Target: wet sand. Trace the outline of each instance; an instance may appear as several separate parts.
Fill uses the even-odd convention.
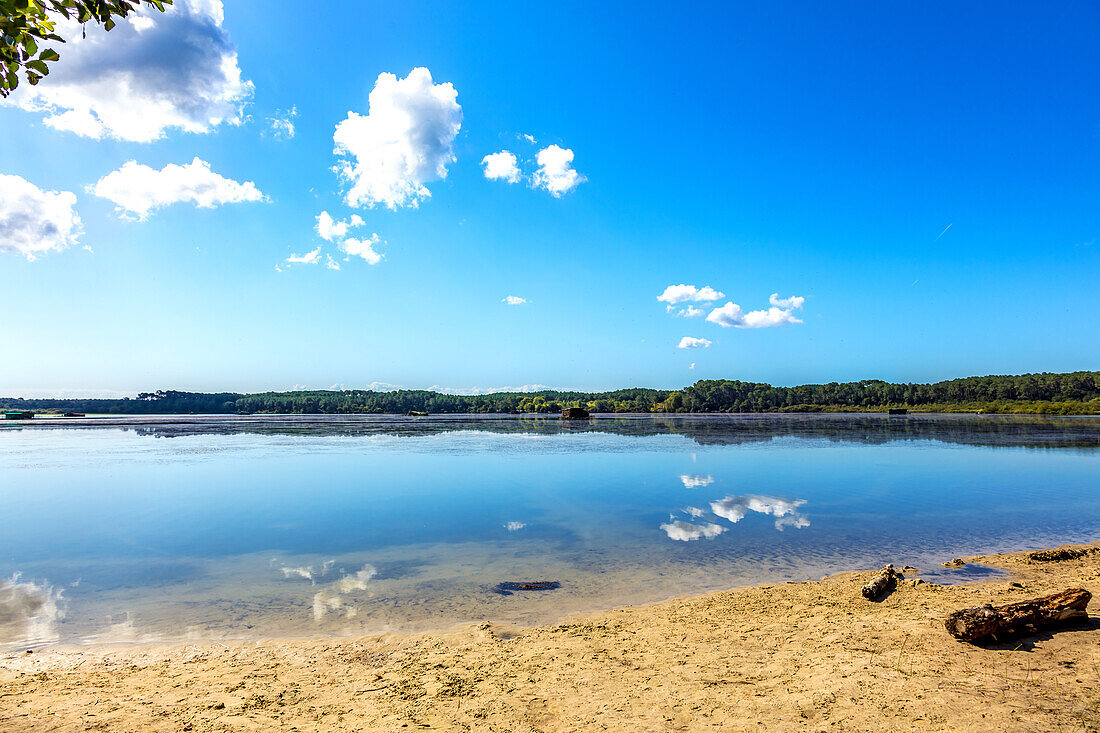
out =
[[[842,573],[818,582],[755,586],[569,618],[558,624],[528,628],[473,623],[447,631],[408,635],[386,634],[348,639],[298,639],[251,642],[103,646],[0,655],[0,731],[215,731],[440,730],[515,731],[640,730],[1100,730],[1100,612],[1094,599],[1089,623],[984,647],[957,642],[943,630],[942,619],[955,609],[991,602],[998,605],[1078,586],[1100,595],[1100,542],[1084,557],[1056,562],[1034,562],[1023,552],[966,559],[1009,570],[1007,577],[959,585],[913,584],[914,572],[880,603],[866,602],[858,591],[871,573]]]

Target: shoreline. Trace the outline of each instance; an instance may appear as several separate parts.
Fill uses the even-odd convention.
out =
[[[243,642],[162,643],[71,647],[0,655],[0,730],[40,730],[47,719],[52,730],[245,730],[295,726],[300,730],[394,730],[404,727],[449,730],[718,730],[838,728],[1100,730],[1100,608],[1094,599],[1088,624],[983,647],[957,642],[944,631],[941,619],[954,610],[987,602],[1002,604],[1078,586],[1100,596],[1100,543],[1073,546],[1095,549],[1081,558],[1051,562],[1029,561],[1027,551],[965,558],[969,562],[1006,569],[1008,576],[948,586],[922,582],[914,572],[878,604],[863,600],[858,589],[873,572],[846,571],[820,580],[748,586],[568,617],[556,624],[524,628],[492,623],[466,623],[444,631],[331,638],[285,638]]]

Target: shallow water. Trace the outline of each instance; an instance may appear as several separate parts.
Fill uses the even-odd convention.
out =
[[[437,628],[472,619],[539,624],[575,611],[645,602],[744,583],[817,578],[842,569],[907,564],[932,571],[952,556],[1100,539],[1100,419],[943,416],[758,416],[610,417],[581,422],[515,417],[206,417],[45,420],[0,428],[0,650],[52,644],[338,634]],[[501,581],[559,580],[555,590],[494,593]],[[936,583],[970,576],[938,572]]]

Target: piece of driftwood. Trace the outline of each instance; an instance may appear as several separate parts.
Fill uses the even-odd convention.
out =
[[[1059,593],[998,607],[988,605],[960,610],[953,613],[945,621],[946,630],[959,640],[972,642],[988,638],[1035,632],[1042,628],[1080,620],[1087,618],[1086,607],[1092,596],[1089,591],[1082,589],[1068,589]]]
[[[862,595],[869,600],[873,600],[877,598],[885,592],[895,586],[898,576],[892,565],[888,564],[869,582],[862,589]]]

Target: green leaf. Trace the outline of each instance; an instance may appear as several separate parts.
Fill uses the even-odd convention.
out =
[[[39,56],[40,60],[49,62],[53,61],[57,61],[59,57],[58,53],[52,49],[44,49]]]
[[[27,78],[31,85],[36,85],[43,77],[31,71],[27,71]]]

